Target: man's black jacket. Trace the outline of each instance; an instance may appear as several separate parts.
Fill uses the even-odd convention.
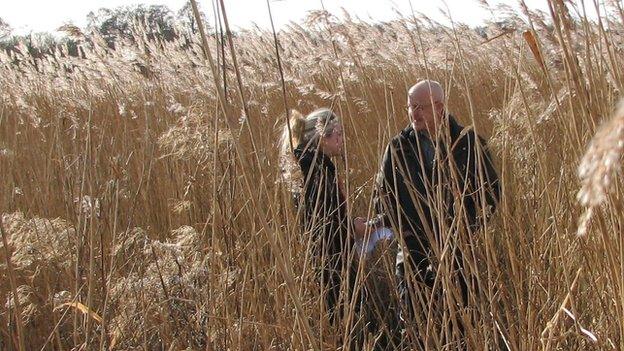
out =
[[[487,218],[487,214],[493,211],[498,201],[500,193],[500,184],[484,141],[474,133],[473,129],[465,129],[449,115],[447,131],[436,141],[432,142],[424,132],[416,132],[410,125],[393,138],[386,149],[377,179],[377,195],[375,201],[378,212],[384,216],[384,221],[402,235],[406,248],[409,252],[409,261],[421,280],[430,283],[432,276],[425,272],[430,263],[432,238],[439,238],[441,225],[448,226],[455,218],[457,227],[462,226],[472,232],[479,228]],[[402,249],[397,256],[397,268],[402,274],[405,257]]]

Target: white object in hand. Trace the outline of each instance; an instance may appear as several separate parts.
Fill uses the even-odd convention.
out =
[[[372,252],[379,241],[385,239],[389,239],[393,237],[393,233],[391,229],[386,227],[382,227],[375,229],[371,234],[369,238],[365,238],[361,240],[356,241],[355,245],[355,249],[363,256],[368,254]]]

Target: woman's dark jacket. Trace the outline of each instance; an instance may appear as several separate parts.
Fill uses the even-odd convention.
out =
[[[340,257],[347,252],[347,248],[351,246],[350,240],[348,240],[347,229],[348,224],[346,202],[339,188],[334,164],[325,154],[313,148],[308,149],[304,151],[301,146],[293,150],[304,176],[302,220],[305,232],[311,234],[315,243],[315,250],[318,255],[330,260],[334,263],[341,261]]]
[[[299,147],[293,150],[304,177],[303,200],[300,195],[297,203],[302,203],[303,207],[301,217],[305,233],[312,236],[314,255],[319,266],[323,284],[327,292],[324,298],[330,314],[330,319],[334,321],[336,308],[340,300],[340,291],[345,288],[349,297],[352,292],[355,281],[356,270],[354,265],[349,265],[347,257],[353,242],[348,238],[348,226],[346,202],[338,184],[336,169],[330,158],[316,149],[304,149]]]

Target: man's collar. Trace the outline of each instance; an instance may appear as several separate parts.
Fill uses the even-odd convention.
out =
[[[402,134],[404,138],[415,137],[424,137],[430,140],[434,140],[426,129],[419,131],[415,131],[411,122],[408,126],[402,130],[400,134]],[[451,140],[455,138],[455,130],[461,129],[455,118],[452,114],[447,114],[445,118],[447,130],[445,132],[451,136]]]

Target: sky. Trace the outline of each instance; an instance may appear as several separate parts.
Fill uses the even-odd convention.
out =
[[[154,5],[152,4],[165,5],[174,11],[180,10],[186,0],[0,0],[0,17],[10,24],[16,34],[45,31],[52,32],[63,24],[72,23],[80,27],[85,26],[87,14],[102,7],[113,8],[118,6],[139,4]],[[370,21],[382,21],[397,18],[397,11],[405,16],[411,16],[410,0],[323,0],[326,9],[333,14],[340,16],[344,8],[351,16]],[[477,0],[411,0],[414,10],[441,22],[445,22],[445,17],[439,9],[446,7],[445,2],[450,10],[453,20],[475,26],[491,16],[489,12],[481,7]],[[269,29],[270,25],[266,0],[225,0],[225,6],[231,28],[249,28],[254,23],[263,28]],[[278,30],[291,21],[300,22],[310,11],[322,9],[321,0],[270,0],[274,22]],[[525,0],[529,8],[546,10],[547,0]],[[201,8],[208,14],[212,14],[212,0],[197,0]],[[517,0],[487,0],[490,5],[505,3],[517,7]]]

